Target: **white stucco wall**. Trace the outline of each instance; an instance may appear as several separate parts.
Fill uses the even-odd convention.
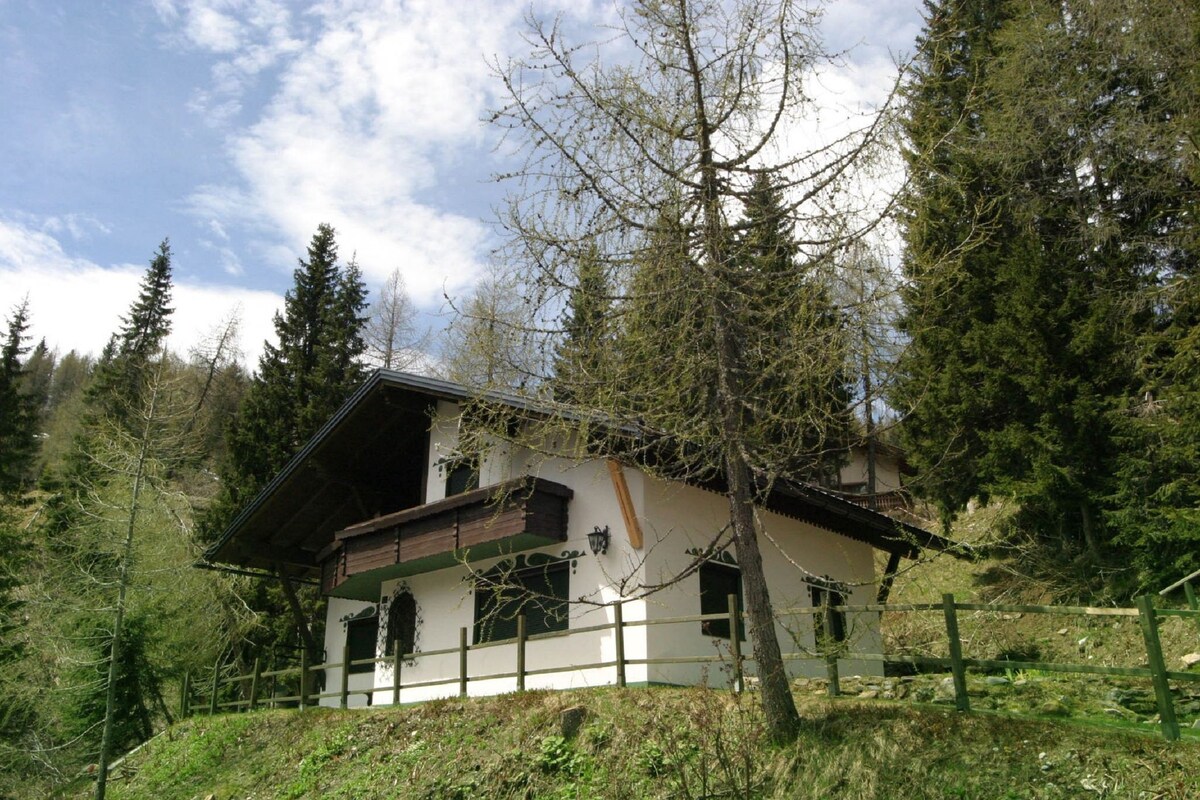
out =
[[[481,485],[486,486],[527,473],[568,486],[576,493],[568,506],[568,541],[515,555],[542,553],[558,558],[572,553],[569,577],[571,629],[613,622],[612,602],[618,598],[621,583],[640,584],[642,553],[631,548],[606,464],[546,457],[507,445],[486,457],[481,466]],[[418,606],[417,652],[455,648],[456,652],[416,659],[402,665],[402,684],[449,679],[444,685],[401,689],[401,702],[413,702],[458,694],[460,628],[467,628],[468,642],[473,645],[474,599],[467,580],[471,569],[484,572],[505,558],[494,558],[382,583],[380,602],[403,590],[411,592]],[[610,630],[526,643],[526,668],[532,671],[552,666],[615,661],[615,634]],[[444,498],[445,478],[437,463],[457,446],[456,406],[439,402],[439,414],[431,429],[426,503]],[[615,667],[607,667],[526,677],[526,688],[561,688],[615,684]],[[501,644],[468,653],[468,676],[516,671],[516,644]],[[325,641],[331,661],[340,661],[345,639],[344,617],[359,612],[367,603],[330,598]],[[376,686],[373,703],[391,703],[391,665],[381,665],[374,675],[351,675],[350,691]],[[468,681],[468,692],[473,696],[516,690],[516,677]],[[626,659],[647,658],[645,627],[634,627],[625,631]],[[611,533],[610,547],[605,555],[593,556],[586,535],[596,527],[607,527]],[[644,507],[642,475],[635,470],[625,470],[635,509]],[[645,620],[645,602],[633,599],[623,604],[625,622]],[[626,673],[628,683],[647,682],[646,666],[630,665]],[[340,670],[330,669],[325,691],[337,691],[340,686]],[[383,654],[387,612],[380,619],[379,655]],[[366,704],[365,695],[351,699],[350,706]],[[338,697],[323,699],[324,705],[338,705]]]
[[[898,463],[893,456],[883,453],[877,453],[875,466],[876,480],[876,493],[884,493],[898,490],[903,487]],[[867,452],[865,447],[855,446],[849,452],[846,464],[840,469],[840,481],[843,486],[866,483],[868,476]]]
[[[807,657],[787,661],[792,675],[823,675],[825,662],[808,658],[815,648],[811,614],[787,616],[786,609],[812,607],[807,576],[828,577],[850,585],[849,604],[868,604],[875,600],[873,549],[869,545],[778,514],[763,511],[758,515],[763,531],[760,542],[768,589],[777,617],[776,633],[783,653]],[[683,573],[696,557],[686,551],[710,547],[717,533],[729,523],[726,497],[693,487],[652,479],[647,479],[647,514],[650,524],[646,571],[653,581],[665,582]],[[650,628],[649,650],[651,659],[720,654],[722,662],[712,665],[687,664],[652,667],[649,680],[670,683],[726,685],[731,663],[728,640],[704,635],[698,623],[659,624]],[[700,576],[695,572],[646,600],[650,619],[700,614]],[[877,614],[847,615],[848,652],[881,653]],[[838,661],[843,674],[881,674],[882,665],[850,657]],[[742,645],[743,657],[752,654],[753,642],[749,635]],[[746,673],[755,674],[752,663]]]
[[[557,558],[572,554],[569,582],[572,629],[613,622],[612,604],[623,590],[626,597],[641,597],[649,585],[670,581],[691,562],[688,548],[705,548],[729,518],[724,496],[651,478],[636,470],[623,470],[646,541],[641,550],[631,547],[606,463],[537,456],[524,448],[505,446],[489,455],[481,466],[481,485],[486,486],[527,473],[568,486],[575,491],[569,506],[567,541],[520,554],[543,553]],[[416,651],[456,650],[446,654],[419,658],[402,666],[404,685],[447,679],[443,685],[402,689],[401,703],[457,695],[459,630],[466,627],[469,643],[473,644],[474,602],[468,578],[471,569],[485,572],[504,558],[495,558],[385,582],[381,587],[379,655],[383,650],[387,619],[382,603],[403,589],[412,593],[418,608]],[[768,583],[776,610],[811,604],[804,571],[854,585],[848,603],[864,604],[873,601],[873,550],[867,545],[776,514],[764,513],[761,518],[779,548],[764,539],[762,547]],[[702,635],[699,623],[629,626],[624,633],[627,660],[728,653],[728,641]],[[526,670],[615,660],[615,636],[611,630],[527,643]],[[627,599],[622,609],[626,623],[699,613],[699,576],[693,574],[643,599]],[[444,498],[445,476],[438,463],[457,448],[457,406],[440,401],[429,441],[426,503]],[[727,683],[727,667],[692,665],[651,666],[632,664],[625,670],[628,683]],[[615,684],[614,666],[528,676],[526,688],[565,688]],[[516,644],[503,644],[468,653],[468,676],[516,671]],[[367,603],[330,598],[325,642],[330,661],[340,661],[345,635],[344,618],[360,611]],[[784,653],[813,647],[810,616],[783,620],[777,630]],[[351,691],[375,688],[373,703],[391,703],[392,667],[382,664],[374,674],[351,675]],[[847,621],[854,651],[880,653],[877,615]],[[516,690],[516,677],[469,681],[468,694],[483,695]],[[586,535],[595,528],[608,526],[612,538],[607,555],[592,555]],[[845,674],[879,674],[879,664],[846,659],[840,663]],[[792,674],[823,674],[823,663],[791,661]],[[328,670],[325,692],[340,688],[340,670]],[[349,705],[365,705],[367,696],[356,695]],[[323,705],[337,705],[338,698],[325,698]],[[752,652],[752,642],[743,643],[744,654]]]

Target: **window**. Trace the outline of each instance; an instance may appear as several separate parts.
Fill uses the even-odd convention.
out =
[[[831,580],[810,584],[810,591],[813,607],[820,607],[825,605],[827,596],[829,605],[834,606],[844,605],[846,601],[843,585],[837,584]],[[845,612],[835,610],[832,614],[832,630],[826,631],[826,619],[823,612],[814,614],[814,627],[817,643],[821,642],[828,634],[834,642],[842,642],[846,640]]]
[[[361,617],[347,621],[347,640],[350,661],[377,658],[378,617],[373,613],[370,617]],[[349,669],[350,674],[356,674],[374,672],[375,665],[371,663],[365,664],[352,664]]]
[[[413,652],[415,647],[417,618],[417,607],[415,599],[409,591],[403,591],[392,599],[388,612],[385,648],[384,656],[394,656],[399,645],[399,655],[405,655]]]
[[[740,574],[740,570],[735,567],[713,562],[706,562],[699,568],[701,614],[728,613],[728,596],[732,594],[736,595],[739,614],[738,639],[746,640],[744,620],[740,616],[744,607]],[[727,639],[730,638],[730,625],[728,619],[722,620],[709,620],[701,623],[701,631],[703,635]]]
[[[517,634],[517,616],[521,613],[526,614],[526,635],[569,629],[569,563],[564,561],[518,571],[498,571],[486,577],[475,590],[475,621],[474,642],[479,643],[515,638]]]
[[[449,497],[479,488],[479,470],[477,462],[473,459],[464,459],[457,462],[447,473],[445,497]]]

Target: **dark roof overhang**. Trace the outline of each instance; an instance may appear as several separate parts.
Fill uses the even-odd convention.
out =
[[[479,390],[438,379],[382,369],[374,372],[285,466],[235,517],[217,541],[204,552],[204,561],[270,570],[285,568],[291,573],[316,578],[319,567],[317,554],[334,540],[334,532],[394,511],[419,505],[425,478],[428,434],[434,405],[438,400],[485,405],[533,418],[564,416],[580,421],[572,412],[509,393]],[[804,483],[779,480],[764,495],[764,507],[889,551],[913,558],[923,547],[958,552],[958,546],[942,537],[862,507]],[[716,491],[724,491],[723,479],[683,480]],[[588,424],[610,425],[601,419],[587,418]],[[624,436],[638,436],[634,431],[619,426]]]
[[[427,441],[433,406],[440,399],[459,403],[472,395],[467,388],[443,381],[386,370],[377,370],[364,382],[271,481],[235,517],[221,535],[204,553],[204,561],[271,570],[281,567],[312,577],[318,575],[316,553],[333,539],[333,532],[378,515],[417,504],[424,478]]]

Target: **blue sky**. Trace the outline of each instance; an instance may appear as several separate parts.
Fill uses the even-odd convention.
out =
[[[479,122],[500,88],[488,68],[488,58],[520,55],[525,0],[510,2],[208,0],[0,0],[0,315],[28,294],[35,334],[61,349],[98,350],[133,297],[140,274],[163,237],[171,239],[176,279],[176,347],[184,349],[235,308],[241,310],[243,347],[252,364],[304,246],[321,221],[336,226],[343,257],[354,252],[372,288],[399,267],[417,304],[436,324],[445,292],[459,296],[484,272],[494,240],[491,209],[504,195],[488,178],[503,165],[495,151],[496,133]],[[871,101],[889,84],[893,51],[909,51],[920,24],[916,0],[842,0],[826,7],[826,42],[837,48],[857,44],[838,92]],[[565,13],[583,27],[614,19],[612,0],[534,0],[537,14]]]

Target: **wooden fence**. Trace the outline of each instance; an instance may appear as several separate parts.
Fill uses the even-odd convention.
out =
[[[518,617],[516,638],[468,645],[468,628],[460,628],[458,647],[351,661],[348,644],[337,661],[310,665],[302,654],[300,666],[262,671],[258,659],[248,674],[225,676],[218,662],[206,687],[196,686],[190,674],[184,674],[179,711],[185,717],[202,708],[213,714],[226,710],[253,710],[261,706],[306,708],[333,697],[343,709],[353,695],[391,694],[391,705],[399,704],[401,689],[457,685],[458,696],[466,696],[469,682],[515,678],[517,691],[524,691],[527,676],[613,668],[613,685],[625,687],[627,666],[727,663],[731,670],[731,685],[736,692],[743,688],[745,664],[754,658],[742,654],[737,632],[741,621],[736,596],[729,595],[727,612],[624,622],[621,603],[614,605],[614,622],[527,636],[525,616]],[[840,651],[837,643],[819,647],[821,654],[786,653],[784,659],[824,662],[830,696],[839,695],[839,657],[885,664],[904,664],[948,669],[953,679],[955,706],[961,712],[970,712],[966,670],[1026,670],[1150,679],[1154,691],[1162,736],[1170,742],[1181,738],[1170,687],[1170,682],[1200,682],[1200,673],[1167,670],[1159,636],[1159,618],[1175,616],[1191,618],[1200,626],[1200,610],[1156,609],[1149,596],[1138,598],[1136,608],[1108,608],[960,603],[947,593],[941,603],[848,605],[795,608],[776,612],[780,617],[823,615],[823,630],[833,631],[835,614],[939,612],[944,622],[949,655],[942,657]],[[972,658],[964,655],[958,622],[959,611],[1010,614],[1044,614],[1085,617],[1138,618],[1148,666],[1132,667]],[[731,633],[729,654],[632,659],[625,656],[625,631],[633,627],[697,623],[709,621],[728,621]],[[530,668],[526,659],[526,643],[602,631],[613,631],[616,657],[612,661]],[[404,662],[458,653],[458,674],[434,680],[403,683]],[[468,655],[489,648],[516,644],[513,671],[471,675]],[[391,665],[393,685],[350,690],[348,666]],[[339,686],[333,691],[313,691],[316,676],[334,669],[340,670]],[[277,694],[280,681],[298,687],[293,694]]]

